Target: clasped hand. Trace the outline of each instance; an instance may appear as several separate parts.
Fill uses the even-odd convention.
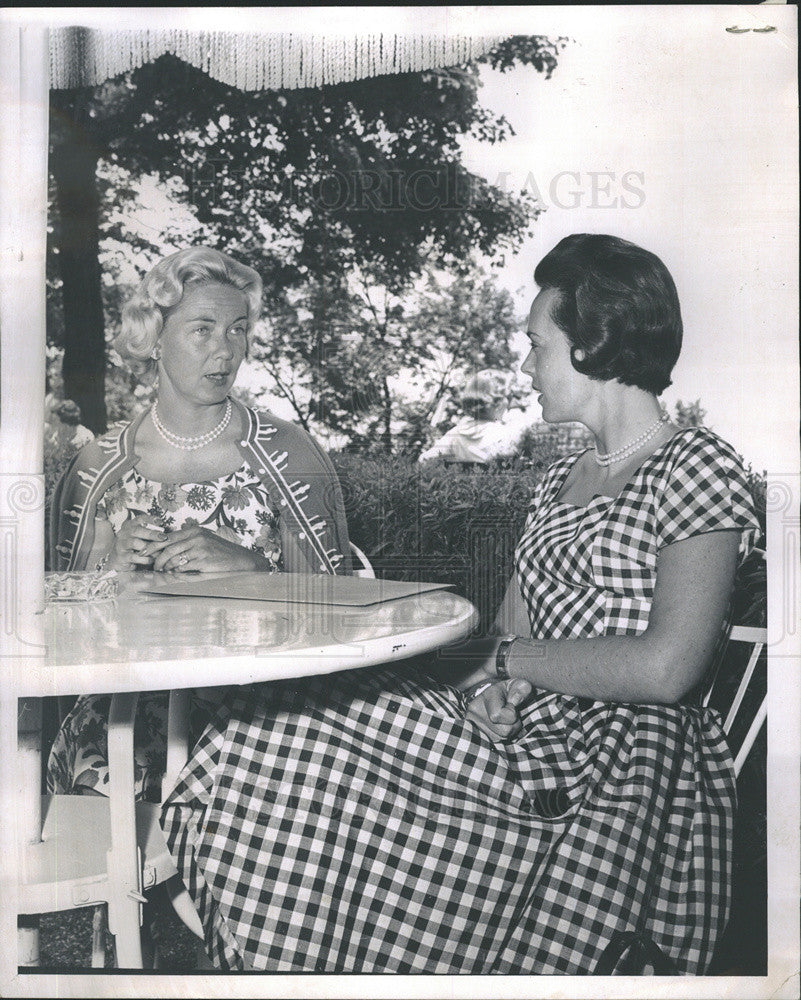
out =
[[[467,701],[466,710],[466,717],[472,721],[493,741],[512,739],[520,730],[522,725],[518,709],[528,697],[533,689],[530,682],[521,678],[486,680],[465,692]]]
[[[116,536],[110,562],[111,568],[128,568],[132,565],[150,568],[157,572],[172,571],[187,572],[192,571],[215,572],[257,569],[258,554],[232,541],[228,541],[209,529],[194,524],[169,533],[153,525],[147,515],[140,515],[125,522]]]
[[[257,567],[257,554],[236,543],[225,539],[209,529],[194,525],[189,527],[185,527],[169,534],[163,546],[155,556],[153,566],[154,571],[170,570],[211,572],[251,570]]]

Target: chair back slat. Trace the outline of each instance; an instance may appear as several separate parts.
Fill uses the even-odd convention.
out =
[[[730,636],[733,627],[729,624],[726,629],[722,631],[713,655],[712,666],[708,675],[704,681],[705,690],[701,700],[701,705],[705,708],[709,706],[713,693],[715,692],[725,658]]]
[[[723,728],[727,735],[731,733],[732,727],[737,717],[754,671],[764,646],[764,640],[755,642],[747,665],[739,685],[734,699],[725,720]]]
[[[763,627],[736,625],[731,628],[729,640],[749,643],[766,643],[766,629]]]
[[[190,703],[191,689],[175,689],[170,692],[168,706],[166,768],[161,787],[161,802],[165,801],[175,786],[179,775],[189,758]]]
[[[767,714],[767,694],[762,700],[758,712],[754,718],[735,758],[734,765],[735,776],[739,777],[741,769],[751,750],[756,739],[758,732],[766,722]]]
[[[727,681],[731,683],[731,668],[727,669],[726,662],[734,643],[751,647],[746,666],[741,675],[734,695],[725,714],[723,728],[735,757],[735,774],[739,776],[740,771],[752,748],[759,732],[767,719],[767,694],[763,696],[754,714],[745,737],[738,747],[732,733],[745,704],[752,710],[758,696],[753,685],[756,668],[764,653],[767,640],[767,631],[765,627],[733,625],[723,634],[716,650],[713,669],[701,704],[707,708],[712,701],[719,702],[724,699],[728,687]],[[755,554],[764,561],[765,553],[760,550],[755,550]],[[743,731],[740,725],[737,732]],[[725,703],[721,710],[725,711]],[[753,696],[747,699],[749,693]]]

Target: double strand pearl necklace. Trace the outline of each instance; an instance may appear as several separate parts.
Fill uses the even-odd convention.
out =
[[[200,449],[221,435],[228,425],[232,414],[231,398],[227,396],[225,412],[220,421],[209,433],[195,437],[182,437],[166,429],[159,419],[157,409],[157,404],[155,400],[151,407],[151,417],[156,431],[169,445],[180,450],[189,451]]]
[[[604,454],[598,452],[596,446],[595,461],[600,467],[607,467],[622,461],[631,456],[656,435],[662,425],[668,422],[669,418],[668,412],[663,412],[657,421],[638,437],[624,446],[614,451]]]

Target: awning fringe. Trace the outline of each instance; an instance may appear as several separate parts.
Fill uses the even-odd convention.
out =
[[[279,33],[241,33],[168,30],[111,31],[78,27],[54,28],[50,35],[51,88],[56,89],[94,86],[170,53],[226,85],[249,91],[318,87],[357,79],[458,65],[484,55],[499,43],[504,36],[471,36],[372,34],[344,36]]]

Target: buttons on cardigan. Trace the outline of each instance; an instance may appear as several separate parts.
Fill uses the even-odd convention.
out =
[[[298,539],[302,540],[306,538],[306,534],[304,531],[300,531],[298,535]]]
[[[242,440],[239,444],[243,447],[247,447],[247,442],[246,440]]]
[[[280,501],[280,506],[285,507],[286,507],[288,502],[287,501],[284,497]]]
[[[266,469],[264,468],[259,468],[258,471],[259,475],[264,474],[266,473]]]

